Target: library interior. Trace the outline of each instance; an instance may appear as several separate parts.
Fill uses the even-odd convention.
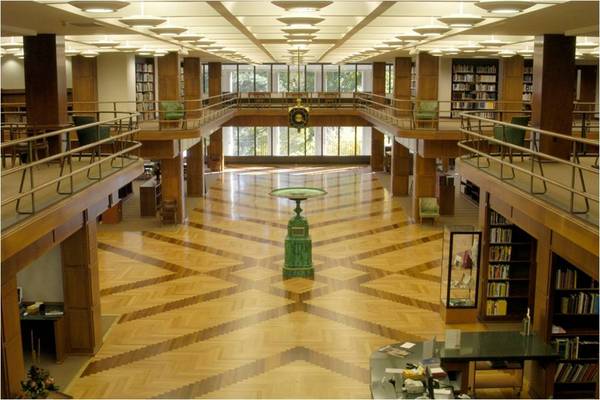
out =
[[[490,398],[599,398],[599,1],[554,0],[293,0],[173,1],[147,0],[1,0],[0,5],[1,371],[1,398],[301,398],[305,399]]]

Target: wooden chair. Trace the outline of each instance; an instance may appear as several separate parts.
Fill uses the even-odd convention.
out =
[[[439,207],[438,203],[437,198],[433,197],[421,197],[417,200],[419,200],[419,215],[421,224],[423,218],[432,218],[432,224],[439,216]]]

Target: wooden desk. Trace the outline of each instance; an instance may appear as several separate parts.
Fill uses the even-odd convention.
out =
[[[64,315],[39,315],[41,314],[26,315],[20,314],[22,338],[24,344],[29,344],[31,340],[31,333],[33,330],[34,340],[34,345],[37,352],[37,341],[39,337],[43,342],[47,342],[42,334],[44,330],[44,325],[48,324],[52,324],[52,329],[54,337],[54,345],[56,360],[57,363],[62,363],[65,358],[65,330]],[[53,308],[62,308],[62,303],[60,306],[56,304],[51,304],[45,303]]]

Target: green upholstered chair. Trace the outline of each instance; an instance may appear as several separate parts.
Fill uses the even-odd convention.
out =
[[[182,120],[184,117],[184,107],[182,103],[178,101],[162,101],[159,103],[160,119],[163,120]]]
[[[439,215],[439,206],[437,200],[437,198],[433,197],[419,197],[419,215],[421,224],[423,218],[432,218],[433,222]]]
[[[414,119],[418,128],[420,122],[427,121],[433,125],[437,121],[438,117],[438,102],[434,100],[420,100],[416,102],[414,113]]]
[[[76,130],[79,146],[85,146],[110,137],[110,127],[99,125],[89,127]],[[75,115],[73,118],[73,122],[75,126],[82,126],[97,122],[95,117],[86,115]],[[101,157],[101,146],[90,148],[90,164],[94,162],[96,159]],[[91,179],[97,179],[90,176],[91,169],[88,169],[87,176]],[[81,159],[83,152],[79,152],[79,161]],[[111,142],[114,151],[115,142]],[[61,167],[61,176],[62,174],[62,166]]]
[[[509,127],[500,125],[494,127],[494,138],[501,141],[511,144],[519,146],[524,147],[525,143],[525,136],[526,130],[513,127]],[[511,120],[511,124],[525,126],[527,126],[529,122],[529,116],[514,116]],[[508,155],[512,163],[512,149],[508,147]],[[504,156],[504,147],[503,146],[501,150],[501,156],[503,160]]]

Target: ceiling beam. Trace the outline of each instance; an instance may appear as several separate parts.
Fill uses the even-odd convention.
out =
[[[321,62],[330,52],[339,47],[353,36],[394,5],[398,1],[382,1],[375,9],[349,31],[341,38],[331,47],[322,54],[318,61]]]
[[[219,1],[207,1],[206,3],[212,7],[216,11],[232,25],[242,33],[253,43],[261,50],[274,62],[276,62],[275,58],[271,54],[253,34],[248,30],[246,26],[242,23]]]

